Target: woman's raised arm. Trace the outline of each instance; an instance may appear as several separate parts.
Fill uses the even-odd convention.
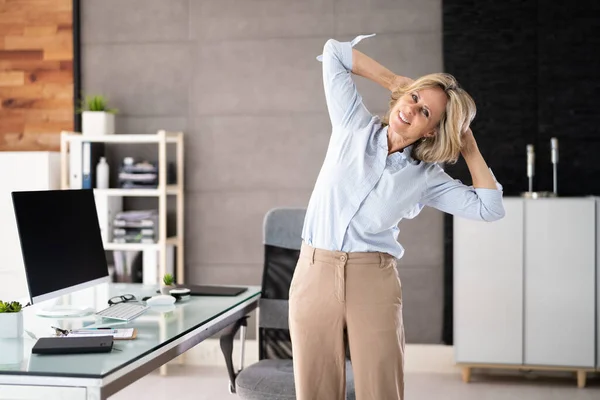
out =
[[[353,48],[353,59],[352,72],[357,75],[368,79],[393,92],[397,88],[411,83],[412,79],[403,76],[397,75],[370,57],[359,51]]]

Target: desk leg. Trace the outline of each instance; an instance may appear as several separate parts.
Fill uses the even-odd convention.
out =
[[[165,315],[164,316],[163,314],[159,320],[159,336],[162,343],[166,340],[166,326]],[[162,376],[166,376],[168,371],[167,369],[167,365],[165,362],[160,368],[160,375]]]
[[[241,327],[240,334],[241,347],[240,360],[240,371],[244,369],[245,351],[246,330],[247,329],[246,325],[242,325]]]
[[[178,320],[178,327],[179,331],[183,331],[184,330],[183,321],[183,316],[185,312],[185,309],[181,309],[179,310],[180,314]],[[184,365],[186,361],[186,356],[187,352],[183,352],[178,358],[179,365]],[[182,248],[180,245],[178,248]]]

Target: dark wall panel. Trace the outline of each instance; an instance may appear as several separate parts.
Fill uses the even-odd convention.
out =
[[[550,161],[550,138],[555,137],[559,140],[558,193],[564,196],[600,194],[600,164],[597,160],[600,149],[600,115],[597,111],[600,92],[600,79],[598,75],[600,64],[600,2],[588,0],[578,1],[545,1],[539,0],[479,1],[445,0],[443,4],[443,39],[445,71],[455,75],[461,84],[473,97],[478,107],[478,113],[473,125],[473,130],[483,155],[504,187],[505,196],[517,196],[528,189],[526,170],[526,145],[534,144],[536,152],[534,191],[552,191],[552,165]],[[445,303],[443,340],[448,344],[452,344],[452,216],[445,217]],[[446,169],[451,175],[466,182],[472,182],[466,165],[462,160]]]
[[[535,1],[472,1],[452,0],[444,2],[443,13],[444,71],[453,74],[474,99],[479,110],[472,127],[482,152],[497,177],[503,184],[507,193],[518,193],[527,189],[526,164],[526,145],[535,141],[537,127],[537,66],[536,57],[537,51],[536,28],[537,9]],[[466,165],[462,160],[456,165],[447,167],[449,172],[466,181],[470,180]]]
[[[552,177],[549,148],[550,138],[557,137],[559,142],[558,190],[559,195],[572,196],[594,194],[600,194],[600,164],[598,160],[600,149],[600,2],[587,0],[579,1],[539,2],[538,13],[538,154],[538,172],[537,181],[542,190],[552,190]]]

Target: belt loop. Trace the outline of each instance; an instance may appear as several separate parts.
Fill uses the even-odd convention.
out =
[[[378,254],[380,259],[380,263],[379,268],[383,268],[384,266],[384,259],[385,259],[382,253],[380,251]]]
[[[316,249],[315,248],[311,246],[311,264],[314,264],[315,256]]]

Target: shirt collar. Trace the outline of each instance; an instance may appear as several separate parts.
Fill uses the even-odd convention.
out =
[[[412,157],[412,151],[414,147],[412,144],[408,146],[401,152],[395,152],[389,155],[387,154],[389,150],[387,140],[388,126],[384,126],[379,137],[379,141],[378,145],[383,150],[387,160],[394,166],[401,166],[407,163],[415,165],[419,162]]]

